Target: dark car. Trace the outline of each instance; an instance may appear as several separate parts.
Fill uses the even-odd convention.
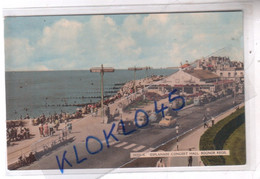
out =
[[[136,125],[135,125],[134,121],[130,121],[131,120],[127,121],[123,121],[124,129],[125,133],[127,133],[136,129]],[[118,134],[122,134],[124,133],[123,130],[122,122],[120,122],[118,123],[117,132]]]

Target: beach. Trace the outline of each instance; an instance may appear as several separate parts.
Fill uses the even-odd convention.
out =
[[[43,114],[36,118],[23,119],[17,120],[7,121],[8,128],[17,128],[28,129],[30,132],[30,137],[25,139],[25,138],[10,141],[7,146],[8,150],[8,164],[11,169],[17,161],[18,163],[18,158],[22,156],[24,158],[28,157],[30,153],[42,152],[45,146],[51,146],[54,140],[58,142],[62,137],[64,130],[68,133],[67,124],[71,123],[73,127],[72,133],[67,135],[62,138],[67,139],[73,136],[75,143],[84,141],[85,137],[90,134],[92,135],[99,136],[102,134],[102,130],[105,129],[109,130],[111,127],[111,122],[108,124],[104,124],[107,119],[107,116],[103,117],[101,115],[101,108],[100,101],[96,103],[87,105],[81,108],[79,106],[76,111],[71,114],[67,113],[63,113],[47,116]],[[155,81],[161,80],[164,78],[161,76],[152,76],[152,77],[141,79],[135,81],[137,92],[135,95],[134,90],[134,82],[130,81],[124,84],[116,94],[103,101],[107,108],[109,106],[111,115],[113,115],[113,122],[118,123],[121,118],[124,120],[130,120],[134,121],[134,109],[124,113],[117,117],[116,111],[121,108],[127,107],[130,103],[144,94],[144,90]],[[50,131],[43,137],[38,127],[47,123],[50,129],[50,125],[55,124],[55,115],[59,122],[59,126],[53,135],[50,135]],[[150,112],[152,111],[153,105],[151,104],[145,107],[146,110]]]

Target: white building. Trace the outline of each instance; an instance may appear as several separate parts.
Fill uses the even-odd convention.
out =
[[[229,69],[220,70],[216,70],[215,74],[216,73],[219,77],[220,76],[221,79],[226,80],[236,80],[238,78],[244,78],[244,70],[239,68],[240,69],[234,68],[227,68]]]
[[[201,91],[208,92],[212,93],[216,91],[216,90],[215,86],[219,84],[220,78],[219,76],[207,70],[182,70],[180,69],[179,71],[171,75],[163,80],[156,82],[155,85],[164,86],[169,86],[179,90],[180,91],[187,94],[193,94],[198,93]]]

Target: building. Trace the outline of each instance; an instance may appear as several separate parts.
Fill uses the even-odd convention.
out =
[[[211,57],[199,59],[200,60],[196,60],[196,69],[211,70],[209,71],[223,70],[233,68],[238,68],[243,69],[244,65],[243,66],[243,62],[237,61],[232,61],[228,58],[230,57],[221,57],[211,56]]]
[[[216,84],[215,82],[216,87],[215,90],[229,88],[231,82],[233,82],[233,91],[237,93],[244,93],[244,66],[243,62],[237,61],[232,61],[227,57],[220,57],[212,56],[210,57],[201,59],[196,61],[196,69],[208,70],[214,73],[220,77],[220,82],[219,80]]]
[[[233,81],[229,81],[221,82],[221,80],[219,76],[215,74],[208,70],[195,69],[185,70],[180,69],[179,71],[173,74],[161,81],[156,82],[155,84],[161,86],[170,87],[176,89],[180,92],[188,95],[189,94],[194,94],[202,92],[210,93],[213,94],[217,92],[222,90],[222,88],[225,84],[226,89],[232,88],[233,86]]]
[[[221,70],[216,70],[215,74],[216,73],[222,80],[234,80],[234,81],[238,79],[241,80],[243,77],[244,79],[244,70],[240,68],[229,68]]]

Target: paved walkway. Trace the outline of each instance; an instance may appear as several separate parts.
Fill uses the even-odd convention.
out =
[[[177,149],[177,144],[178,146],[178,149],[179,151],[184,150],[188,151],[191,147],[192,151],[196,151],[199,150],[199,146],[200,138],[208,128],[204,128],[203,123],[199,128],[195,129],[186,136],[183,138],[179,140],[178,145],[177,143],[176,143],[172,146],[171,151],[176,151]],[[178,166],[188,166],[188,157],[171,157],[173,158],[168,158],[164,159],[164,163],[165,163],[167,167]],[[236,107],[233,108],[215,117],[215,124],[223,119],[228,116],[236,110]],[[192,164],[192,166],[202,166],[204,165],[200,157],[193,157]],[[244,106],[244,104],[240,104],[239,106],[240,108]],[[211,127],[211,121],[209,121],[209,127]]]
[[[8,153],[8,165],[17,162],[18,158],[22,155],[27,157],[29,153],[36,150],[38,151],[42,150],[44,145],[50,147],[50,146],[53,141],[57,141],[61,135],[61,130],[56,131],[54,135],[53,136],[45,137],[40,137],[38,126],[32,126],[32,124],[27,122],[26,127],[30,127],[30,131],[34,136],[30,139],[24,140],[16,142],[13,142],[11,146],[8,146],[7,155]],[[80,119],[75,119],[71,121],[73,127],[72,132],[68,137],[75,137],[75,141],[73,142],[85,142],[86,137],[89,135],[93,135],[97,137],[103,136],[103,128],[107,131],[109,131],[111,127],[112,124],[101,124],[103,118],[99,117],[92,117],[91,115],[87,115]],[[65,127],[65,123],[61,123],[59,127],[59,129],[63,129]]]

